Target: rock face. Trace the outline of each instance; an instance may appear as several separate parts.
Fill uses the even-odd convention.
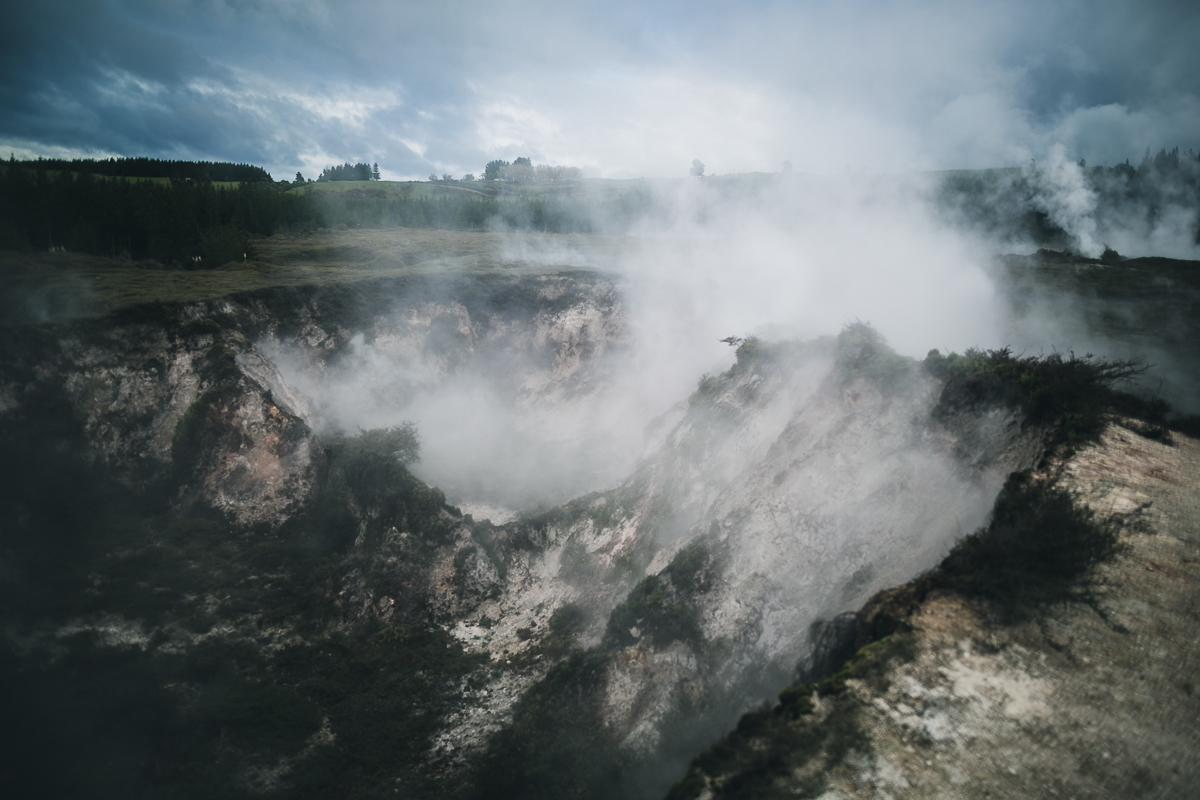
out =
[[[41,335],[14,348],[0,376],[0,413],[15,419],[49,396],[80,429],[86,457],[134,490],[167,486],[173,509],[217,511],[232,533],[213,548],[275,547],[320,550],[320,559],[300,553],[286,570],[258,550],[254,569],[230,561],[213,568],[213,583],[179,599],[194,636],[177,621],[142,636],[137,647],[179,653],[216,639],[251,649],[242,671],[258,678],[312,686],[309,660],[274,661],[289,646],[327,658],[328,647],[367,658],[419,631],[423,659],[454,652],[452,687],[418,661],[395,673],[441,698],[435,710],[406,717],[429,745],[403,763],[423,781],[520,758],[504,744],[524,736],[536,714],[566,698],[583,704],[567,724],[618,761],[644,765],[628,774],[651,796],[681,773],[688,759],[761,698],[782,688],[811,644],[813,626],[936,564],[956,539],[981,524],[1007,474],[1030,467],[1043,452],[1042,433],[1009,408],[960,406],[942,397],[942,383],[859,325],[835,341],[801,344],[744,343],[728,373],[703,379],[696,393],[648,428],[645,458],[620,486],[501,524],[472,518],[362,438],[323,442],[315,431],[333,429],[351,399],[365,420],[462,376],[486,374],[525,423],[587,417],[602,404],[613,361],[628,343],[618,288],[603,275],[486,276],[324,290],[273,291],[165,310],[160,319],[131,319]],[[287,609],[320,605],[322,625],[314,628],[294,609],[267,627],[250,599],[221,610],[230,593],[273,603],[272,585],[287,586]],[[307,725],[331,749],[358,722],[325,699],[335,722]],[[178,574],[189,575],[188,537],[181,534]],[[292,747],[280,777],[312,754]],[[267,769],[258,759],[241,770],[248,776]],[[101,625],[75,620],[72,636]],[[354,630],[359,651],[336,638]],[[403,786],[425,785],[406,772]]]
[[[620,488],[576,501],[537,525],[544,551],[540,577],[494,601],[530,629],[542,632],[563,602],[581,603],[595,614],[584,640],[604,665],[602,681],[591,686],[596,726],[627,755],[681,775],[687,759],[761,698],[784,686],[807,649],[811,625],[859,605],[876,591],[934,566],[956,539],[980,526],[1007,474],[1033,465],[1043,448],[1041,431],[1024,428],[1016,412],[1000,408],[938,410],[942,383],[900,358],[894,376],[849,371],[844,345],[768,347],[756,341],[727,375],[705,381],[661,437],[661,447]],[[481,637],[474,628],[462,630],[473,646],[521,651],[537,646],[540,632],[524,643],[503,638],[502,629]]]
[[[85,691],[67,715],[99,729],[122,717],[102,708],[122,680],[110,657],[131,665],[140,696],[153,706],[148,717],[181,732],[187,746],[147,741],[139,725],[106,737],[126,747],[178,765],[221,749],[221,779],[233,793],[299,785],[320,794],[324,774],[374,787],[375,775],[361,776],[360,734],[399,786],[419,794],[443,775],[439,763],[462,766],[456,736],[474,753],[507,721],[512,704],[562,653],[519,657],[549,614],[579,592],[557,577],[557,553],[535,526],[498,527],[469,518],[366,438],[319,437],[332,423],[329,394],[303,392],[304,385],[338,384],[370,358],[392,370],[378,388],[380,408],[425,388],[489,370],[511,404],[531,417],[595,398],[610,357],[624,346],[624,318],[613,281],[593,272],[522,274],[494,273],[267,291],[201,303],[136,309],[121,316],[55,328],[7,328],[0,367],[0,444],[5,448],[0,588],[5,597],[2,669],[27,698],[15,716],[73,752],[95,740],[73,741],[48,705],[77,686],[73,663],[88,663],[97,691]],[[278,712],[264,727],[225,702],[230,690]],[[31,748],[17,783],[44,788],[43,750]],[[384,729],[356,709],[367,695],[394,709]],[[210,737],[214,715],[245,734],[232,748]],[[61,774],[62,793],[71,794],[101,778],[86,770]],[[160,782],[132,766],[118,770],[130,780]],[[389,669],[353,673],[387,653]],[[328,758],[344,758],[343,766],[305,773]]]
[[[201,322],[201,308],[183,310],[166,325],[141,322],[81,327],[60,338],[44,333],[34,347],[13,346],[5,372],[6,414],[35,415],[48,396],[70,416],[84,438],[84,457],[130,487],[143,489],[166,482],[178,483],[177,504],[200,502],[231,515],[240,524],[278,526],[308,501],[319,465],[311,429],[284,401],[276,402],[270,387],[274,372],[237,329],[223,329],[210,319]]]
[[[604,436],[597,423],[623,411],[614,398],[613,374],[628,346],[625,314],[616,285],[608,276],[578,270],[569,274],[499,275],[388,287],[375,296],[354,299],[361,311],[350,317],[326,297],[306,298],[287,314],[273,314],[265,301],[254,313],[268,321],[255,327],[259,347],[281,370],[288,383],[313,400],[311,423],[317,430],[350,432],[415,420],[426,446],[416,471],[425,480],[444,489],[454,502],[499,520],[511,519],[513,508],[556,504],[585,489],[614,482],[627,473],[629,442]]]
[[[74,326],[62,337],[48,331],[34,337],[37,344],[13,343],[0,387],[0,413],[15,412],[47,395],[62,396],[82,431],[89,458],[133,486],[144,487],[171,474],[180,481],[178,503],[200,502],[229,515],[240,525],[280,526],[311,499],[322,456],[313,429],[329,422],[323,409],[303,389],[355,369],[355,350],[369,345],[394,370],[392,384],[374,388],[389,407],[421,387],[447,379],[469,363],[493,365],[531,409],[559,404],[567,396],[586,395],[603,376],[588,368],[623,340],[622,318],[613,283],[599,279],[538,276],[449,286],[378,286],[347,296],[345,292],[263,293],[178,307],[107,323]],[[277,362],[286,346],[290,373],[285,377]]]
[[[801,711],[786,738],[776,730],[756,747],[764,753],[785,739],[791,742],[770,766],[742,757],[742,771],[713,769],[703,780],[693,779],[681,796],[718,798],[751,781],[781,795],[815,791],[823,798],[899,797],[1187,797],[1200,775],[1196,662],[1200,649],[1193,627],[1200,608],[1200,442],[1175,433],[1170,446],[1114,424],[1098,443],[1062,463],[1048,465],[1043,477],[1055,477],[1090,509],[1121,524],[1126,551],[1098,570],[1103,589],[1094,604],[1070,603],[1054,606],[1029,621],[1007,622],[986,605],[942,589],[913,604],[910,585],[881,594],[859,616],[866,620],[880,608],[906,609],[908,632],[859,653],[860,666],[851,670],[842,695],[785,699]],[[780,713],[767,711],[738,724],[752,750],[757,724]]]
[[[872,778],[878,788],[905,797],[941,797],[953,786],[967,796],[987,790],[995,797],[1025,797],[1048,793],[1070,797],[1185,797],[1200,778],[1197,673],[1200,646],[1192,629],[1200,609],[1200,478],[1200,442],[1176,435],[1170,447],[1114,425],[1099,444],[1061,465],[1064,481],[1092,509],[1124,519],[1128,552],[1102,571],[1108,589],[1096,609],[1078,605],[1056,608],[1042,623],[998,629],[988,625],[971,603],[947,596],[926,604],[913,619],[921,654],[913,664],[897,669],[893,690],[874,700],[864,719],[877,755]],[[843,784],[832,797],[859,796]]]

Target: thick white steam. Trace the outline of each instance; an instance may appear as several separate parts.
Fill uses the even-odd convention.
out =
[[[400,313],[392,322],[376,322],[373,342],[356,335],[341,357],[320,372],[305,368],[299,355],[276,343],[273,352],[288,378],[318,402],[320,428],[347,432],[411,420],[417,423],[424,447],[418,474],[445,489],[455,503],[479,501],[515,508],[558,502],[578,493],[609,487],[628,475],[645,447],[647,425],[691,394],[702,374],[726,370],[734,356],[724,337],[805,338],[833,335],[855,319],[872,323],[903,354],[920,358],[931,348],[999,347],[1001,305],[985,272],[988,250],[978,241],[939,222],[925,202],[928,193],[921,181],[892,178],[829,179],[798,176],[770,176],[749,192],[731,180],[699,179],[654,185],[655,219],[670,222],[648,226],[616,247],[575,236],[547,236],[522,233],[494,234],[497,262],[576,267],[595,264],[612,269],[620,291],[619,324],[606,327],[586,309],[572,309],[545,323],[562,342],[575,326],[593,339],[609,338],[570,373],[537,361],[536,353],[509,349],[448,366],[424,351]]]

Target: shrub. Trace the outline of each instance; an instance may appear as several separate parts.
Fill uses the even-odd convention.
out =
[[[711,560],[707,546],[698,540],[680,550],[661,574],[648,576],[641,580],[621,603],[611,612],[604,639],[606,646],[624,646],[635,642],[630,629],[636,627],[650,635],[656,646],[663,646],[677,640],[697,642],[701,639],[697,609],[693,601],[695,594],[708,588],[710,581],[709,569]]]
[[[391,428],[360,431],[359,435],[335,442],[326,447],[327,466],[320,490],[311,506],[294,523],[311,543],[323,549],[343,550],[359,537],[369,547],[378,543],[388,528],[419,534],[418,542],[431,546],[442,544],[453,531],[452,519],[442,513],[447,509],[443,492],[422,482],[404,464],[419,457],[419,442],[414,424],[405,423]]]
[[[990,525],[964,538],[944,560],[934,580],[969,596],[984,597],[997,603],[1006,615],[1020,617],[1039,607],[1070,600],[1092,601],[1098,583],[1093,569],[1122,551],[1116,522],[1097,519],[1093,511],[1076,503],[1070,492],[1047,482],[1032,482],[1026,473],[1013,473],[997,500]]]
[[[722,383],[720,377],[704,374],[700,379],[696,390],[689,398],[689,405],[696,406],[702,406],[711,405],[720,394]]]
[[[1020,407],[1032,423],[1053,426],[1055,430],[1053,444],[1065,446],[1069,450],[1096,439],[1107,425],[1110,411],[1120,395],[1113,386],[1130,381],[1144,373],[1146,367],[1138,360],[1106,361],[1090,354],[1080,357],[1055,353],[1045,356],[1018,357],[1008,348],[985,351],[972,349],[961,355],[953,352],[944,357],[936,350],[931,350],[924,363],[926,372],[947,379],[934,416],[944,416],[955,410],[966,410],[986,404],[1008,404]]]
[[[679,639],[696,639],[699,635],[695,609],[689,604],[681,601],[670,582],[657,575],[650,575],[639,582],[624,601],[611,612],[604,639],[608,646],[625,646],[635,641],[630,629],[637,627],[648,633],[658,647]]]
[[[204,230],[200,236],[200,244],[202,261],[199,263],[210,269],[219,267],[230,262],[241,262],[256,256],[253,246],[244,232],[232,225],[217,225]]]
[[[176,424],[171,442],[171,457],[178,478],[184,480],[194,474],[205,456],[227,432],[221,420],[222,406],[229,400],[229,387],[223,383],[208,387],[188,408]]]
[[[586,611],[576,603],[566,603],[555,610],[550,619],[548,625],[551,635],[568,639],[573,638],[582,630],[586,622]]]
[[[404,466],[409,466],[419,461],[420,442],[415,423],[405,422],[399,425],[386,428],[364,430],[360,429],[358,436],[346,441],[346,455],[350,458],[383,459],[392,459]]]
[[[756,362],[770,356],[773,348],[755,336],[749,336],[739,343],[736,351],[737,367],[743,369],[748,368]]]
[[[494,737],[473,778],[466,796],[493,799],[511,798],[597,798],[614,796],[614,787],[619,785],[627,760],[604,728],[597,713],[605,678],[606,661],[600,653],[576,651],[571,657],[555,666],[516,703],[511,726]]]
[[[1200,438],[1200,414],[1194,414],[1175,418],[1169,422],[1170,429],[1194,438]]]
[[[710,551],[702,541],[693,541],[678,552],[664,571],[670,578],[675,587],[686,594],[706,590],[709,584],[708,568],[710,564]]]
[[[883,337],[869,324],[857,321],[845,327],[838,335],[835,346],[836,367],[843,380],[847,382],[859,377],[874,381],[885,387],[893,385],[910,371],[912,364],[910,360],[898,354],[887,345]]]

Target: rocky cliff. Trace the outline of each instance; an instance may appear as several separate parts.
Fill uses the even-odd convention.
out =
[[[608,275],[574,271],[409,277],[322,288],[273,289],[199,303],[139,308],[105,320],[6,331],[0,378],[0,428],[7,455],[2,497],[9,524],[1,575],[7,602],[3,677],[21,690],[13,722],[34,732],[7,779],[18,785],[67,792],[91,785],[139,785],[152,792],[303,795],[349,786],[356,797],[396,791],[417,796],[660,796],[694,756],[756,703],[787,685],[827,621],[940,562],[955,541],[982,525],[1007,475],[1040,462],[1051,431],[1005,392],[954,393],[943,373],[895,354],[872,328],[855,324],[835,338],[805,343],[743,341],[730,371],[701,379],[697,390],[647,427],[640,462],[616,486],[511,519],[452,504],[396,457],[405,434],[397,414],[448,387],[486,385],[491,403],[529,427],[546,420],[573,434],[598,418],[629,342],[619,288]],[[46,752],[90,746],[99,737],[109,743],[110,777],[89,757],[49,775]],[[483,479],[449,487],[468,501]],[[430,458],[425,478],[460,462]]]
[[[891,616],[893,633],[856,653],[836,679],[783,693],[781,703],[742,718],[735,731],[697,759],[671,796],[711,798],[777,794],[828,798],[877,797],[1189,797],[1197,777],[1197,640],[1193,629],[1197,611],[1200,449],[1196,440],[1176,434],[1166,443],[1114,424],[1098,443],[1063,461],[1050,461],[1033,480],[1057,481],[1102,522],[1118,526],[1122,553],[1095,574],[1097,591],[1077,602],[1060,603],[1015,617],[983,599],[937,586],[927,578],[881,593],[858,613],[858,628]]]

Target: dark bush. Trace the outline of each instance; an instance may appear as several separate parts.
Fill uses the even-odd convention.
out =
[[[773,348],[756,336],[749,336],[738,344],[736,352],[736,366],[741,369],[746,369],[752,366],[755,362],[768,357],[772,354]]]
[[[1200,438],[1200,414],[1194,414],[1175,418],[1169,422],[1170,429],[1194,438]]]
[[[1098,438],[1108,423],[1111,411],[1119,396],[1114,386],[1134,379],[1144,373],[1146,367],[1138,360],[1106,361],[1090,354],[1080,357],[1055,353],[1045,356],[1014,357],[1010,348],[985,351],[970,349],[964,354],[952,353],[944,357],[936,350],[930,351],[923,365],[928,373],[947,379],[934,417],[944,417],[955,411],[968,411],[983,405],[1004,404],[1020,406],[1031,423],[1053,426],[1055,430],[1054,444],[1064,446],[1069,450]]]
[[[689,404],[693,406],[702,406],[711,405],[719,395],[722,387],[722,382],[719,376],[715,377],[705,373],[700,379],[697,388],[689,398]]]
[[[892,386],[911,370],[913,361],[898,354],[888,346],[882,335],[869,324],[857,321],[846,326],[838,335],[835,346],[836,367],[839,375],[845,381],[862,378],[876,382],[885,387]]]
[[[600,653],[576,651],[571,657],[556,666],[518,701],[511,726],[494,737],[471,782],[472,788],[468,796],[491,800],[558,800],[562,798],[612,798],[623,774],[626,759],[600,722],[597,706],[601,699],[606,666],[605,658]]]
[[[230,433],[229,428],[222,417],[231,397],[229,384],[216,384],[205,390],[188,408],[176,424],[171,443],[171,457],[178,479],[187,480]]]
[[[1031,481],[1026,473],[1013,473],[997,500],[990,525],[964,538],[945,559],[935,576],[936,582],[966,594],[995,601],[1008,616],[1023,616],[1040,607],[1069,600],[1091,600],[1098,585],[1093,569],[1113,557],[1122,550],[1116,523],[1097,519],[1093,511],[1076,503],[1068,491],[1045,481]]]
[[[651,636],[656,645],[663,646],[677,639],[689,638],[696,634],[694,612],[689,605],[679,602],[670,583],[657,575],[650,575],[639,582],[626,598],[611,613],[605,635],[605,643],[611,646],[623,646],[631,644],[636,640],[630,630],[637,628]]]
[[[604,638],[605,647],[619,647],[631,644],[636,640],[630,630],[635,627],[651,637],[656,646],[664,646],[674,641],[680,640],[698,643],[702,639],[694,595],[707,589],[711,580],[712,560],[708,545],[699,539],[682,548],[662,572],[643,578],[620,604],[611,612]]]
[[[673,585],[680,591],[688,594],[706,590],[710,583],[709,571],[711,564],[710,549],[701,541],[694,541],[681,549],[663,572],[670,577]]]
[[[586,611],[576,603],[566,603],[555,610],[550,619],[548,625],[551,635],[566,638],[572,638],[582,631],[586,622]]]

